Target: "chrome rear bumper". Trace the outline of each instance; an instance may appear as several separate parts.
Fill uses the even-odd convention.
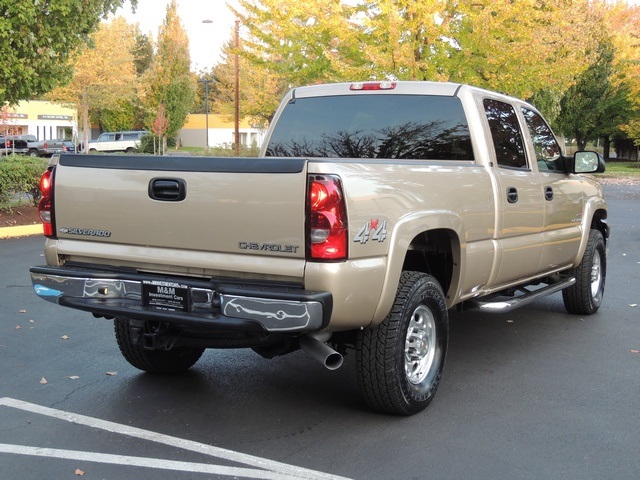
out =
[[[238,279],[217,279],[205,280],[134,273],[113,272],[71,267],[32,267],[30,271],[35,293],[45,300],[64,306],[90,312],[102,316],[166,322],[171,324],[197,327],[212,331],[252,330],[272,332],[310,332],[322,329],[328,325],[332,309],[332,295],[328,292],[307,291],[292,285],[247,283]]]

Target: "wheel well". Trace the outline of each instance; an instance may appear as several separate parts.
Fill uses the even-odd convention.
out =
[[[607,217],[607,211],[602,209],[595,212],[591,222],[591,229],[595,229],[599,230],[602,234],[604,240],[606,244],[609,236],[609,227],[606,221]]]
[[[438,280],[444,292],[448,292],[452,282],[454,267],[459,266],[459,242],[457,236],[453,231],[445,229],[438,229],[421,233],[413,239],[410,245],[405,258],[403,266],[403,270],[409,270],[418,271],[430,274]]]

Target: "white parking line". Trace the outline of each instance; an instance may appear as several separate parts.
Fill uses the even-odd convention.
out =
[[[345,478],[294,466],[270,460],[151,431],[50,408],[10,398],[0,398],[0,405],[50,417],[76,424],[86,426],[178,448],[227,460],[262,469],[256,470],[242,468],[145,458],[44,448],[0,444],[0,452],[27,455],[83,460],[101,463],[106,463],[195,472],[209,473],[250,478],[275,479],[346,480]]]
[[[204,473],[255,479],[279,480],[285,478],[290,479],[294,477],[270,471],[197,463],[175,461],[153,458],[116,455],[90,452],[12,445],[0,443],[0,453],[5,453],[80,461],[140,467],[196,473]]]

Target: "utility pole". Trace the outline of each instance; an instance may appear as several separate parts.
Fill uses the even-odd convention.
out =
[[[235,89],[234,94],[234,145],[236,158],[240,155],[240,144],[239,121],[239,104],[240,100],[239,89],[239,49],[240,45],[239,40],[239,30],[240,22],[237,18],[235,22],[234,39],[234,45],[235,49],[234,62]]]

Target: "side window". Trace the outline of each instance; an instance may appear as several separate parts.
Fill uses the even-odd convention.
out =
[[[484,99],[485,112],[489,123],[498,165],[501,167],[524,169],[528,168],[525,151],[523,137],[515,110],[512,106],[506,103],[491,99]]]
[[[532,139],[536,155],[537,164],[540,171],[554,171],[561,172],[563,171],[559,161],[561,157],[561,150],[551,130],[540,115],[529,109],[523,108],[522,110]]]

